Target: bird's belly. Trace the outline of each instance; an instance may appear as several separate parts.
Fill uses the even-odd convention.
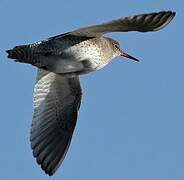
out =
[[[111,57],[104,57],[102,53],[102,49],[97,46],[98,45],[90,44],[86,45],[83,41],[82,43],[72,46],[63,50],[57,55],[51,59],[49,61],[51,66],[50,69],[51,71],[62,74],[71,73],[82,74],[91,72],[102,68],[107,64],[108,64],[111,58]]]
[[[97,60],[99,59],[84,59],[80,61],[75,61],[75,59],[58,59],[57,61],[55,57],[52,62],[54,62],[49,65],[49,70],[54,72],[57,73],[63,74],[72,73],[77,73],[78,75],[91,72],[97,70],[101,69],[102,68],[107,64],[109,63],[105,62],[107,63]]]
[[[62,53],[63,54],[66,56],[70,57],[76,60],[77,61],[83,61],[85,59],[99,59],[101,57],[101,53],[99,48],[97,46],[93,45],[88,45],[88,46],[82,43],[79,44],[74,46],[72,46],[69,48],[65,49]]]
[[[69,48],[64,51],[63,52],[64,56],[73,61],[78,62],[83,64],[84,70],[92,71],[97,70],[102,68],[107,64],[108,64],[111,58],[104,58],[102,54],[102,52],[100,48],[94,45],[83,46],[81,45],[76,45],[78,46],[73,46]]]

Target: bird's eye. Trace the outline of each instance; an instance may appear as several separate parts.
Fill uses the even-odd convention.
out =
[[[119,45],[118,44],[114,44],[114,47],[117,49],[119,49]]]

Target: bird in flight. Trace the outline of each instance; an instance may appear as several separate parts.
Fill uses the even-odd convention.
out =
[[[137,61],[139,60],[120,49],[120,44],[114,39],[104,36],[104,34],[112,32],[127,32],[131,31],[148,32],[158,31],[168,25],[175,16],[175,12],[169,11],[162,11],[157,13],[153,13],[143,14],[122,18],[105,23],[86,27],[52,37],[32,44],[16,46],[12,49],[6,51],[8,54],[8,58],[13,58],[17,62],[30,64],[38,68],[37,77],[34,92],[33,104],[34,110],[30,138],[33,154],[41,168],[50,176],[54,174],[64,159],[69,147],[76,124],[78,112],[80,106],[82,94],[80,83],[79,76],[102,68],[108,64],[113,58],[120,56],[128,58]]]

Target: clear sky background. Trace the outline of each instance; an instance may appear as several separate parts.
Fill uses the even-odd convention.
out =
[[[58,180],[123,180],[184,180],[184,60],[183,56],[184,4],[182,0],[169,1],[163,0],[141,0],[137,1],[127,0],[94,0],[90,1],[82,0],[55,0],[51,1],[41,0],[33,0],[29,1],[21,0],[0,0],[0,17],[1,21],[0,30],[0,80],[1,84],[0,97],[1,116],[0,135],[0,180],[45,180],[49,179]],[[111,36],[119,41],[123,49],[141,60],[139,63],[120,58],[116,58],[110,65],[99,71],[81,77],[83,89],[83,98],[78,120],[71,145],[63,164],[52,178],[45,175],[33,158],[29,140],[32,117],[32,97],[36,73],[36,68],[29,65],[15,63],[6,57],[5,50],[14,47],[15,45],[31,43],[55,35],[66,32],[79,27],[102,22],[125,16],[161,10],[173,10],[178,13],[170,25],[161,31],[153,33],[116,33]]]

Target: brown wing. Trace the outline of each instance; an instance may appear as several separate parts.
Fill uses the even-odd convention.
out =
[[[38,163],[45,172],[46,174],[51,175],[55,172],[62,162],[65,156],[70,144],[72,136],[76,123],[77,119],[77,115],[80,104],[81,98],[81,89],[79,79],[78,77],[66,79],[61,76],[57,74],[39,69],[38,72],[37,80],[34,91],[34,113],[31,131],[31,135],[30,139],[34,157],[36,157]]]
[[[105,23],[86,27],[75,30],[74,31],[59,35],[49,38],[50,39],[62,39],[66,37],[69,37],[74,38],[75,36],[79,36],[85,38],[83,39],[93,37],[100,36],[106,33],[115,32],[126,32],[131,31],[146,32],[157,31],[163,28],[169,24],[174,17],[175,16],[175,12],[169,11],[160,11],[162,12],[155,13],[143,14],[122,18]]]
[[[70,33],[70,34],[74,35],[87,36],[97,36],[102,35],[106,33],[113,32],[122,32],[135,31],[144,32],[157,31],[163,28],[171,22],[175,15],[175,12],[169,11],[162,11],[162,12],[146,14],[137,15],[133,16],[122,18],[105,23],[97,25],[86,27],[76,30]]]

